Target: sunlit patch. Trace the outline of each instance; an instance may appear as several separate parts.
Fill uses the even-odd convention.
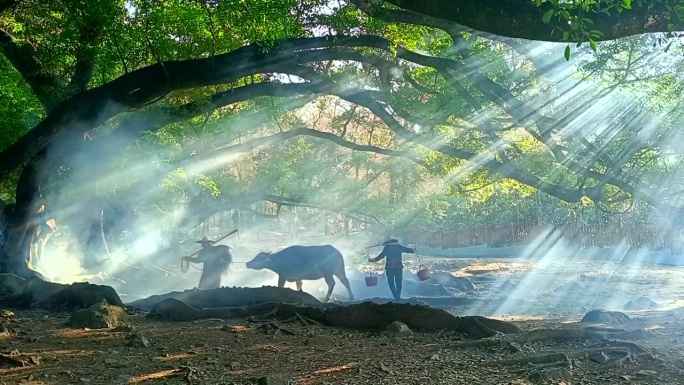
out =
[[[165,362],[188,358],[195,357],[203,356],[205,354],[197,353],[191,353],[186,352],[182,353],[172,354],[167,354],[163,356],[159,357],[156,357],[155,360]]]
[[[51,350],[29,351],[21,351],[18,356],[56,356],[79,357],[87,357],[93,355],[93,352],[89,350],[62,349],[61,349],[57,350]]]
[[[58,330],[53,333],[53,336],[59,338],[71,338],[86,337],[107,336],[111,336],[111,333],[115,331],[115,328],[101,329],[89,329],[85,328],[83,329],[64,329]]]
[[[511,272],[511,270],[519,270],[526,271],[534,269],[534,263],[520,262],[483,262],[479,263],[474,263],[451,273],[455,276],[466,276],[501,273],[506,272]]]
[[[168,369],[142,375],[135,376],[130,379],[128,383],[139,383],[148,381],[155,380],[163,379],[176,376],[181,375],[187,371],[182,368],[171,368],[173,369]]]
[[[535,321],[548,320],[548,318],[543,316],[521,315],[508,315],[504,316],[498,315],[500,316],[488,316],[487,318],[495,319],[498,320],[514,322]]]
[[[230,370],[230,375],[235,376],[240,376],[254,373],[258,370],[256,369],[241,369],[237,370]],[[262,369],[260,368],[259,368],[260,370]]]
[[[88,357],[93,355],[93,351],[79,350],[72,350],[64,349],[60,350],[55,350],[25,351],[21,351],[15,356],[26,363],[26,366],[9,367],[0,367],[0,375],[6,376],[11,376],[12,374],[24,376],[26,372],[32,372],[34,373],[46,370],[46,369],[42,362],[47,359],[59,357]]]
[[[251,330],[252,329],[247,326],[241,325],[234,325],[229,327],[229,331],[233,333],[242,333],[247,332]]]
[[[0,368],[0,375],[3,375],[4,378],[8,378],[4,375],[20,374],[24,375],[25,372],[33,371],[37,368],[34,366],[26,366],[22,367],[2,368]]]
[[[357,367],[357,363],[350,363],[348,364],[331,367],[321,369],[314,372],[313,374],[316,375],[328,374],[348,370]]]
[[[343,372],[358,367],[358,363],[347,363],[349,364],[327,367],[317,370],[310,374],[302,376],[298,379],[297,383],[304,385],[319,383],[316,379],[317,376],[331,375]]]

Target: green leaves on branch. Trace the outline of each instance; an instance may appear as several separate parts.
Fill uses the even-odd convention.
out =
[[[547,24],[552,24],[554,16],[558,18],[557,22],[553,23],[556,30],[563,34],[561,40],[575,42],[579,48],[583,43],[588,42],[592,51],[597,52],[597,45],[596,40],[605,35],[602,31],[593,27],[594,23],[591,16],[600,12],[610,14],[610,10],[617,10],[617,12],[621,12],[626,9],[631,9],[631,0],[624,0],[619,4],[601,0],[587,0],[571,3],[560,3],[556,0],[535,0],[535,4],[539,7],[546,3],[550,3],[552,7],[543,13],[542,21]],[[565,50],[564,55],[565,59],[569,61],[570,55],[569,44]]]

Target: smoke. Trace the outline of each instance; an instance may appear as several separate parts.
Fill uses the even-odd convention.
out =
[[[222,285],[250,286],[275,285],[278,280],[273,273],[246,270],[243,264],[260,251],[271,251],[294,244],[308,245],[330,243],[338,246],[350,265],[368,240],[358,236],[341,241],[335,236],[326,236],[326,220],[340,214],[322,209],[285,207],[279,211],[280,218],[265,218],[258,211],[274,216],[273,208],[258,202],[232,208],[229,197],[238,198],[252,194],[244,188],[270,188],[280,182],[267,170],[256,184],[239,180],[247,173],[259,178],[259,170],[254,168],[253,157],[261,156],[258,151],[239,153],[230,159],[218,158],[213,161],[204,157],[197,166],[191,162],[197,151],[216,146],[211,142],[228,137],[229,142],[219,142],[224,147],[239,138],[241,130],[248,136],[258,130],[271,130],[277,127],[271,119],[271,112],[257,105],[254,109],[228,119],[213,121],[205,126],[203,137],[194,137],[173,125],[137,136],[145,127],[135,125],[146,120],[136,118],[137,112],[113,119],[89,133],[89,139],[77,146],[71,146],[68,154],[55,153],[55,158],[64,165],[43,195],[49,209],[48,215],[57,219],[58,228],[35,265],[51,281],[66,283],[85,281],[111,285],[127,300],[170,291],[196,287],[202,267],[193,265],[187,273],[180,272],[180,258],[198,251],[201,247],[194,242],[205,236],[215,240],[237,227],[241,233],[219,243],[234,247],[234,264]],[[330,186],[330,190],[316,200],[320,203],[332,202],[335,193],[340,194],[341,187]],[[300,159],[290,163],[294,171],[307,169]],[[307,284],[307,291],[314,292],[323,285],[323,281]],[[286,151],[293,145],[275,145]],[[203,211],[214,203],[217,210]],[[220,211],[220,204],[225,199],[226,209]],[[234,218],[235,209],[239,209],[240,218]],[[230,135],[226,134],[228,121],[231,125]],[[188,165],[177,169],[176,164]]]
[[[238,227],[240,234],[220,242],[233,246],[235,263],[222,285],[251,286],[276,285],[275,273],[246,270],[243,264],[260,251],[271,251],[294,244],[309,245],[331,244],[342,251],[347,267],[358,263],[373,240],[373,216],[393,225],[409,212],[420,211],[433,196],[445,197],[448,186],[463,187],[467,175],[493,158],[494,150],[503,146],[503,140],[488,146],[486,140],[472,132],[479,126],[493,125],[507,141],[528,149],[538,145],[540,155],[530,150],[525,160],[541,179],[555,183],[566,169],[545,157],[550,155],[523,130],[530,119],[519,102],[555,117],[557,142],[562,146],[575,134],[584,134],[590,140],[601,136],[606,153],[617,140],[653,138],[663,114],[651,114],[637,107],[640,102],[629,98],[627,91],[601,93],[599,82],[575,79],[577,68],[571,65],[545,66],[546,81],[525,81],[532,71],[520,64],[514,79],[504,86],[515,90],[518,100],[501,94],[502,102],[479,112],[474,108],[459,106],[462,116],[450,116],[455,105],[445,104],[439,112],[418,97],[405,100],[406,113],[420,117],[419,121],[445,121],[427,141],[434,146],[447,144],[477,154],[467,162],[453,160],[440,163],[432,153],[427,157],[444,176],[440,184],[422,168],[406,160],[392,160],[379,154],[362,154],[319,140],[297,138],[284,143],[267,143],[261,148],[207,158],[206,153],[248,140],[256,134],[274,133],[294,127],[309,127],[329,133],[346,133],[345,140],[385,148],[397,148],[397,137],[365,108],[352,109],[350,104],[333,97],[321,97],[290,112],[280,113],[294,105],[293,99],[275,102],[269,97],[252,102],[249,107],[237,106],[139,135],[155,123],[153,119],[136,118],[148,112],[143,110],[112,119],[89,134],[91,138],[66,154],[56,154],[67,161],[44,196],[59,226],[37,266],[49,279],[66,283],[84,279],[113,285],[126,299],[195,287],[202,267],[193,265],[187,273],[180,272],[180,258],[200,250],[195,241],[206,235],[214,240]],[[542,247],[525,252],[539,263],[528,280],[544,281],[542,273],[553,256],[568,252],[562,246]],[[264,192],[296,198],[306,208],[289,205],[276,210],[274,202],[236,202],[241,198]],[[469,63],[469,75],[500,71],[503,60],[487,58],[486,62]],[[345,92],[375,84],[359,76],[340,75]],[[325,286],[323,281],[305,282],[306,291],[317,292]],[[635,122],[649,121],[637,135],[631,135]],[[479,192],[464,188],[463,199],[472,199]],[[568,145],[567,158],[584,157]],[[438,80],[433,75],[417,80],[428,85]],[[467,87],[482,86],[474,79],[463,79]],[[591,107],[583,107],[587,97],[596,97]],[[400,119],[407,126],[418,124]],[[113,112],[123,107],[111,106]]]

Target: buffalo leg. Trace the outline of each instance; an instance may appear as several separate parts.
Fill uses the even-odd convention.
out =
[[[349,295],[350,301],[354,301],[354,296],[351,289],[349,280],[346,276],[345,272],[342,268],[342,270],[337,272],[335,274],[343,285],[344,285],[347,290]]]
[[[303,282],[302,280],[298,280],[297,282],[296,280],[296,286],[298,291],[303,291]]]
[[[334,277],[332,275],[324,277],[325,281],[328,286],[328,291],[325,299],[324,302],[328,302],[333,292],[334,286],[335,286],[335,282]]]
[[[278,286],[279,288],[283,288],[286,282],[286,277],[282,276],[279,276],[278,282]]]

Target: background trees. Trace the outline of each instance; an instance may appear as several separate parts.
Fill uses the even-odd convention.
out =
[[[330,231],[348,232],[356,228],[394,229],[404,227],[457,228],[474,223],[536,219],[549,222],[575,216],[603,216],[605,212],[625,212],[638,218],[654,216],[653,207],[670,215],[679,213],[682,153],[676,146],[680,127],[678,45],[640,32],[660,32],[662,21],[639,30],[627,28],[623,15],[644,11],[624,2],[618,16],[602,1],[588,11],[543,1],[511,9],[511,2],[470,2],[481,17],[467,21],[445,8],[437,15],[415,2],[315,1],[83,1],[53,0],[1,2],[2,103],[2,201],[15,203],[2,219],[10,229],[0,257],[2,271],[32,275],[24,260],[44,218],[36,219],[41,204],[66,227],[80,251],[100,262],[115,249],[128,248],[157,225],[163,234],[188,231],[218,212],[228,212],[233,223],[276,217],[294,227],[321,226]],[[569,58],[562,46],[548,46],[518,39],[589,42]],[[579,13],[582,27],[566,29],[561,19]],[[509,17],[492,21],[493,14],[502,10]],[[647,12],[671,12],[656,4]],[[487,17],[492,31],[476,23]],[[523,26],[515,20],[533,15]],[[593,22],[599,32],[583,28]],[[598,44],[624,35],[633,37]]]

